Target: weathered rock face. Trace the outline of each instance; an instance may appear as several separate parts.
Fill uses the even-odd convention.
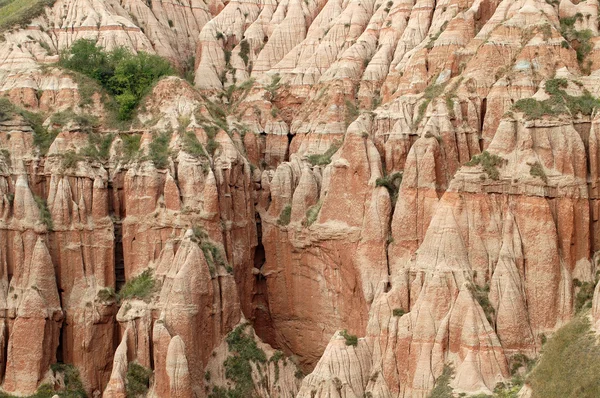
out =
[[[492,393],[499,382],[508,382],[523,356],[537,357],[544,341],[588,305],[597,329],[600,317],[597,270],[600,235],[598,225],[599,142],[598,13],[596,2],[494,1],[307,1],[178,3],[101,1],[97,4],[60,0],[24,28],[5,32],[0,47],[0,94],[15,104],[39,114],[51,131],[53,113],[67,110],[99,116],[100,123],[89,131],[70,123],[45,145],[27,113],[0,110],[0,304],[0,378],[7,393],[30,394],[45,382],[61,385],[49,367],[57,361],[75,365],[88,396],[124,397],[131,394],[133,379],[142,372],[141,387],[151,397],[205,397],[228,393],[265,397],[426,397],[451,369],[448,385],[458,394]],[[120,46],[166,56],[181,72],[195,71],[194,84],[173,76],[161,79],[144,99],[129,131],[110,131],[102,94],[85,91],[80,79],[52,65],[60,51],[83,37],[110,49]],[[88,148],[107,138],[107,154],[93,156]],[[167,149],[156,146],[167,135]]]

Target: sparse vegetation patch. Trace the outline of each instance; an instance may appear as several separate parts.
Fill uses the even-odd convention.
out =
[[[471,167],[479,165],[483,167],[484,172],[488,175],[488,177],[494,180],[498,180],[500,175],[498,169],[504,162],[503,158],[494,154],[491,154],[487,151],[483,151],[481,154],[473,156],[473,158],[468,162],[464,165]]]

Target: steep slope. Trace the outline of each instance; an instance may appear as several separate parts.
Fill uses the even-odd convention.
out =
[[[551,3],[533,0],[475,1],[306,1],[201,3],[56,1],[26,27],[6,31],[0,46],[0,93],[12,103],[0,102],[0,137],[2,172],[0,301],[6,308],[1,336],[4,391],[28,395],[56,376],[48,367],[56,361],[75,364],[88,395],[131,396],[136,372],[153,374],[142,378],[143,395],[166,397],[218,396],[379,397],[425,397],[445,378],[456,394],[491,394],[521,369],[522,358],[538,357],[545,341],[584,307],[597,283],[598,143],[598,3],[593,1]],[[130,126],[116,130],[108,93],[83,76],[55,65],[60,53],[83,37],[111,50],[121,47],[168,57],[181,75],[195,71],[194,85],[174,76],[163,78],[148,90]],[[72,115],[69,123],[57,123],[57,115]]]

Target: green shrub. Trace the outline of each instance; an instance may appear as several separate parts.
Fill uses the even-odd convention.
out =
[[[596,284],[592,282],[581,282],[577,279],[574,279],[573,284],[575,287],[579,288],[575,298],[575,310],[578,314],[582,309],[587,308],[591,308],[592,304],[592,301]]]
[[[347,99],[345,101],[345,126],[347,127],[355,120],[356,120],[359,115],[360,111],[357,105],[356,105],[351,101]]]
[[[75,168],[76,167],[78,162],[82,160],[80,156],[74,151],[72,149],[61,154],[60,157],[62,158],[61,163],[62,168],[66,170]]]
[[[123,144],[123,151],[122,156],[126,162],[132,160],[139,154],[141,145],[141,135],[135,134],[126,134],[121,136]]]
[[[57,392],[52,392],[53,390],[52,386],[47,386],[47,391],[52,393],[47,397],[51,397],[55,394],[62,398],[86,398],[87,394],[80,378],[80,374],[77,368],[73,364],[55,363],[51,365],[51,370],[55,373],[62,373],[65,385],[64,390]],[[43,386],[39,386],[38,395],[39,393]]]
[[[150,377],[152,374],[152,370],[144,367],[136,362],[130,362],[128,367],[126,379],[126,393],[128,398],[145,397],[148,391],[149,387]]]
[[[310,207],[309,208],[306,212],[306,225],[309,226],[313,224],[315,222],[322,207],[323,202],[320,199],[316,204]]]
[[[594,110],[600,107],[600,100],[594,97],[586,89],[581,96],[572,96],[566,93],[564,89],[568,87],[568,81],[562,77],[557,79],[550,79],[545,82],[545,91],[549,94],[550,98],[542,101],[538,101],[532,98],[521,99],[515,103],[514,108],[518,111],[523,112],[527,120],[541,119],[544,116],[553,116],[567,113],[575,116],[579,114],[590,116]]]
[[[242,324],[229,333],[226,340],[231,355],[224,361],[225,377],[233,382],[234,388],[227,389],[219,387],[214,387],[213,394],[209,395],[214,398],[219,397],[249,397],[253,395],[254,387],[254,382],[252,378],[252,362],[258,367],[267,363],[267,359],[263,350],[259,348],[252,336],[248,335],[245,331],[247,324]]]
[[[379,187],[383,186],[387,189],[393,204],[396,204],[399,189],[403,176],[403,172],[397,172],[383,177],[377,178],[376,182],[376,186]]]
[[[102,302],[111,302],[116,300],[117,296],[115,290],[111,287],[107,287],[98,291],[97,295],[98,299]]]
[[[533,165],[530,166],[530,175],[535,177],[539,177],[541,179],[546,183],[548,182],[548,179],[546,175],[543,167],[540,162],[536,161]]]
[[[118,294],[119,299],[122,300],[136,298],[144,300],[148,299],[155,290],[155,282],[152,270],[150,269],[146,269],[139,275],[130,279],[126,283],[121,289]]]
[[[277,224],[281,226],[286,226],[290,223],[291,219],[291,216],[292,208],[290,204],[287,204],[282,210],[278,219]]]
[[[53,222],[51,214],[48,208],[46,200],[41,197],[34,195],[34,199],[38,208],[40,212],[40,219],[42,223],[46,225],[48,231],[53,231]]]
[[[95,133],[88,134],[88,142],[86,146],[79,152],[82,156],[100,161],[104,161],[109,160],[110,150],[114,137],[112,134],[107,134],[103,136]]]
[[[473,156],[473,158],[468,162],[464,165],[471,167],[481,165],[484,171],[491,179],[495,180],[499,180],[499,172],[497,168],[503,164],[505,160],[501,157],[493,154],[491,154],[487,151],[483,151],[481,154]]]
[[[574,26],[577,20],[582,20],[584,16],[580,13],[576,13],[573,17],[563,18],[559,19],[560,25],[560,31],[562,36],[569,42],[576,43],[575,48],[578,63],[582,69],[585,68],[583,63],[588,54],[590,53],[593,48],[593,44],[591,41],[593,34],[589,29],[577,31]]]
[[[495,312],[494,308],[489,300],[489,292],[490,288],[488,284],[487,284],[482,287],[476,284],[472,283],[468,287],[473,296],[482,308],[489,323],[493,326],[493,316]]]
[[[68,111],[59,112],[52,115],[50,121],[53,125],[57,125],[61,127],[66,126],[69,122],[73,122],[82,132],[86,133],[90,133],[99,125],[99,121],[97,117],[92,115],[83,113],[81,114],[77,114],[71,110],[66,110]]]
[[[250,47],[248,41],[244,38],[240,43],[240,48],[239,55],[242,59],[246,67],[247,66],[248,66],[249,61],[249,57]]]
[[[397,308],[393,309],[393,316],[398,317],[399,317],[403,316],[406,312],[401,308]]]
[[[340,334],[345,340],[345,344],[348,346],[357,346],[358,342],[358,338],[356,335],[352,335],[347,332],[348,331],[344,329]]]
[[[435,384],[433,389],[427,398],[454,398],[452,386],[450,388],[450,382],[454,372],[453,368],[449,365],[444,365],[442,374],[436,379]]]
[[[31,112],[21,108],[13,104],[6,98],[0,96],[0,121],[4,121],[9,120],[18,115],[20,115],[33,130],[33,143],[39,150],[41,155],[45,155],[55,138],[56,138],[57,132],[47,130],[43,125],[44,119],[42,115]]]
[[[334,141],[330,147],[329,147],[325,153],[321,154],[317,154],[309,155],[307,159],[314,166],[318,165],[323,166],[328,165],[331,161],[332,156],[338,151],[342,143],[339,141]]]
[[[124,120],[131,119],[133,112],[143,97],[150,89],[154,83],[163,76],[172,75],[173,71],[168,61],[156,55],[149,54],[142,51],[134,54],[124,47],[120,47],[110,51],[106,51],[92,40],[80,39],[69,48],[62,52],[60,57],[59,66],[81,73],[95,80],[113,96],[118,106],[119,119]]]
[[[170,134],[165,132],[166,133],[155,134],[152,141],[149,146],[149,156],[155,167],[159,169],[163,169],[168,166],[169,152],[169,148]]]
[[[527,378],[527,382],[533,390],[532,398],[560,398],[567,397],[590,398],[600,396],[600,384],[597,379],[600,374],[600,347],[597,343],[597,337],[591,329],[590,322],[587,314],[580,314],[556,332],[547,342],[538,363]]]
[[[188,131],[183,134],[182,145],[182,149],[187,153],[196,158],[207,158],[207,154],[202,145],[199,141],[193,131]]]

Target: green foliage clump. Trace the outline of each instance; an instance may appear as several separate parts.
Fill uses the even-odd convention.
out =
[[[53,231],[53,222],[51,214],[48,208],[46,200],[39,196],[34,195],[34,199],[39,210],[40,214],[40,219],[42,223],[46,225],[48,231]]]
[[[126,393],[128,398],[145,397],[149,387],[150,377],[152,374],[152,370],[144,367],[136,362],[130,362],[128,368],[126,378]]]
[[[357,346],[358,342],[358,337],[355,335],[350,334],[344,329],[340,334],[341,334],[341,336],[345,338],[345,342],[347,346]]]
[[[45,7],[50,7],[54,4],[55,0],[7,0],[3,1],[0,1],[0,33],[15,27],[25,28],[35,18],[41,15],[44,11]]]
[[[152,141],[149,146],[149,156],[155,167],[159,169],[163,169],[168,166],[170,134],[166,132],[162,132],[164,133],[155,134]]]
[[[331,161],[332,156],[338,151],[341,146],[341,141],[336,141],[322,154],[317,154],[309,155],[307,159],[314,166],[318,165],[323,166],[328,165]]]
[[[428,398],[454,398],[453,390],[450,384],[451,379],[454,372],[453,368],[449,365],[444,365],[443,371],[441,375],[436,379],[434,388],[429,395]]]
[[[115,291],[112,287],[105,287],[107,288],[100,289],[97,294],[98,299],[102,302],[112,302],[116,301],[117,297],[117,295]]]
[[[199,141],[195,134],[191,131],[187,131],[183,134],[182,145],[182,149],[187,153],[191,155],[196,158],[207,158],[207,154],[202,145]]]
[[[321,209],[323,204],[322,200],[319,200],[316,204],[308,208],[306,212],[306,226],[309,226],[313,224],[316,220]]]
[[[580,314],[556,332],[545,344],[543,352],[537,365],[527,377],[527,382],[533,391],[532,398],[560,398],[567,397],[590,398],[600,396],[600,384],[597,379],[600,374],[600,350],[595,333],[591,331],[591,326],[587,314]]]
[[[103,135],[94,133],[88,134],[88,142],[86,146],[80,151],[80,154],[85,157],[100,161],[104,161],[109,160],[110,150],[114,137],[112,134],[107,134]]]
[[[589,73],[589,65],[584,65],[584,60],[593,48],[593,44],[591,41],[593,35],[592,31],[588,29],[584,30],[576,30],[574,24],[575,26],[576,21],[584,19],[581,13],[574,14],[574,16],[560,19],[560,31],[562,36],[573,45],[577,55],[577,60],[584,71],[585,72]]]
[[[515,103],[514,107],[516,110],[524,113],[526,119],[530,120],[539,119],[546,115],[553,116],[567,113],[575,116],[579,114],[590,116],[594,110],[600,107],[600,100],[592,96],[588,90],[584,90],[582,95],[578,96],[572,96],[566,93],[564,89],[568,87],[568,82],[565,78],[548,79],[545,84],[545,90],[551,97],[542,101],[538,101],[532,98],[521,99]]]
[[[242,59],[246,67],[249,63],[249,57],[250,47],[248,41],[244,38],[240,43],[240,48],[239,55]]]
[[[548,182],[548,179],[543,168],[543,167],[539,161],[537,161],[532,165],[530,167],[530,175],[535,177],[539,177],[541,179],[546,183]]]
[[[426,111],[428,107],[432,100],[436,98],[443,93],[446,84],[430,84],[424,91],[423,99],[424,101],[419,105],[417,117],[414,123],[414,127],[415,126],[419,125],[423,119]]]
[[[86,398],[87,396],[85,389],[81,381],[78,369],[73,364],[55,363],[50,366],[51,372],[63,374],[64,385],[57,392],[51,384],[41,384],[35,394],[28,397],[29,398],[50,398],[56,395],[62,398]],[[0,393],[0,398],[12,398],[12,395],[4,393]]]
[[[399,189],[403,176],[403,172],[397,172],[383,177],[377,178],[376,182],[376,186],[379,187],[384,186],[388,191],[393,204],[396,204]]]
[[[252,369],[251,362],[258,366],[263,365],[267,362],[266,355],[263,350],[258,347],[254,338],[245,332],[247,324],[242,324],[233,330],[226,338],[229,350],[231,354],[224,362],[225,372],[225,376],[235,384],[234,388],[227,391],[227,397],[247,397],[251,396],[254,389],[254,383],[252,377]],[[219,395],[211,395],[215,398]]]
[[[99,121],[97,117],[84,113],[78,114],[69,109],[69,110],[64,111],[53,114],[50,119],[50,123],[54,126],[65,127],[71,122],[77,126],[82,132],[86,133],[90,133],[99,125]]]
[[[57,132],[53,131],[48,131],[43,125],[44,119],[42,115],[25,110],[13,104],[6,98],[0,98],[0,122],[3,121],[9,120],[18,115],[22,117],[25,121],[33,130],[34,145],[37,146],[41,155],[45,155],[50,146],[56,137]]]
[[[401,308],[397,308],[393,309],[393,316],[398,317],[399,317],[403,316],[406,312]]]
[[[168,61],[159,56],[146,53],[141,51],[136,54],[131,53],[127,48],[120,47],[110,51],[106,51],[92,40],[80,39],[62,53],[60,57],[59,66],[78,72],[95,80],[113,96],[118,106],[118,115],[120,120],[129,120],[133,116],[133,112],[143,97],[157,80],[166,75],[172,75],[173,71]]]
[[[137,134],[126,134],[121,136],[121,137],[123,143],[122,154],[123,159],[127,162],[135,158],[139,154],[141,145],[141,135]]]
[[[482,287],[478,285],[471,283],[468,287],[473,296],[477,301],[483,310],[488,321],[492,326],[493,322],[493,316],[495,312],[494,308],[489,300],[489,294],[490,288],[488,284],[487,284]]]
[[[483,151],[480,155],[476,155],[468,162],[464,165],[471,167],[481,165],[484,171],[491,179],[495,180],[499,180],[499,172],[497,168],[504,163],[504,159],[497,155],[491,154],[487,151]]]
[[[578,314],[582,309],[587,308],[591,308],[595,287],[597,282],[582,282],[578,279],[573,279],[573,285],[579,289],[575,298],[575,310]]]
[[[62,169],[66,170],[75,168],[77,164],[80,160],[82,160],[81,156],[74,151],[73,150],[69,150],[59,155],[62,158],[61,163]]]
[[[287,204],[283,209],[280,214],[277,224],[281,226],[286,226],[290,223],[291,219],[291,216],[292,208],[290,204]]]
[[[139,275],[130,279],[126,283],[121,289],[118,294],[119,299],[122,300],[136,298],[143,300],[148,299],[155,290],[155,282],[152,270],[150,269],[146,269]]]

